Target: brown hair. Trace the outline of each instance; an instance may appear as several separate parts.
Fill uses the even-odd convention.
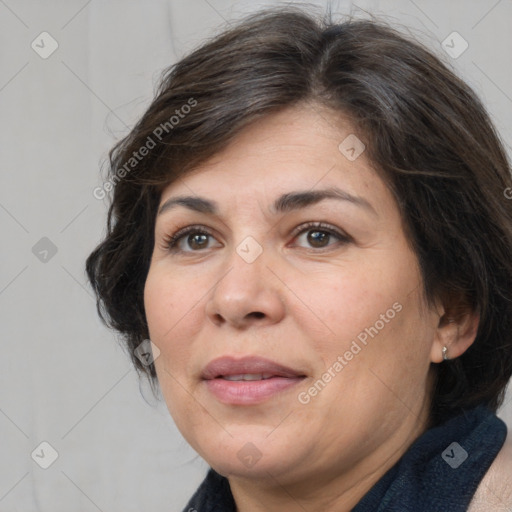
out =
[[[202,46],[166,71],[151,105],[133,129],[110,153],[110,181],[114,188],[105,238],[87,259],[86,269],[98,300],[98,310],[105,323],[120,332],[137,370],[157,381],[154,365],[144,366],[133,351],[149,334],[144,310],[143,291],[153,249],[155,218],[162,188],[226,146],[244,126],[275,111],[310,101],[349,118],[366,145],[366,157],[383,176],[397,199],[407,234],[421,267],[427,301],[442,299],[448,306],[469,308],[481,315],[476,341],[462,356],[437,366],[437,384],[433,393],[431,420],[434,424],[461,409],[484,404],[496,411],[512,373],[512,203],[503,193],[512,185],[510,167],[503,147],[482,104],[471,89],[426,48],[379,21],[351,20],[340,23],[319,19],[299,9],[289,7],[264,11],[249,17]]]

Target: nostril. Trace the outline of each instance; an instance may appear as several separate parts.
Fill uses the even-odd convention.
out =
[[[265,317],[265,314],[261,312],[252,312],[247,316],[255,318],[260,319]]]

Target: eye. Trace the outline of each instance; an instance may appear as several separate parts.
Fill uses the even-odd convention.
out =
[[[197,252],[220,245],[210,233],[202,227],[190,226],[180,230],[171,236],[165,238],[164,243],[165,248],[173,252]]]
[[[321,223],[309,223],[305,226],[300,226],[298,233],[294,239],[294,244],[303,247],[317,249],[322,249],[337,244],[349,243],[350,237],[331,226]]]

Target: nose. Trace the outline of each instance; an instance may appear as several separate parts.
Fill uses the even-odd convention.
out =
[[[267,266],[269,262],[265,255],[265,251],[253,262],[247,262],[234,250],[227,264],[227,268],[222,277],[214,287],[206,305],[206,316],[217,326],[229,325],[237,329],[245,329],[251,326],[265,326],[275,324],[282,320],[285,315],[285,306],[281,283]]]

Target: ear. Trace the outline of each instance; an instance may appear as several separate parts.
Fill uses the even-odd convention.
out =
[[[439,320],[439,324],[436,330],[431,352],[431,361],[435,363],[439,363],[443,362],[443,347],[447,348],[446,355],[448,359],[455,359],[464,353],[473,343],[476,337],[480,318],[478,313],[472,310],[468,306],[461,311],[461,308],[450,309],[446,309]]]

